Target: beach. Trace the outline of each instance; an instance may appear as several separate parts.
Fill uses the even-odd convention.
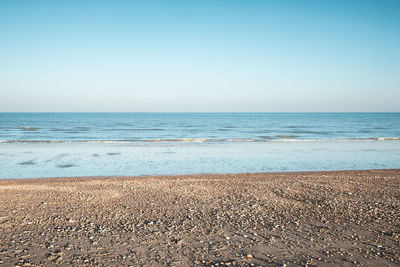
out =
[[[177,266],[278,266],[283,267],[302,266],[400,266],[400,1],[51,1],[0,1],[0,140],[0,267],[46,266]]]
[[[319,266],[357,266],[398,266],[400,262],[400,169],[383,170],[238,174],[124,177],[94,177],[0,180],[0,266],[78,265],[115,266]]]

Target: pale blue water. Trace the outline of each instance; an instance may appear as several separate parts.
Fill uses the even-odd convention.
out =
[[[260,141],[282,139],[309,140],[334,140],[360,138],[400,137],[400,113],[0,113],[0,142],[49,141],[71,141],[75,142],[88,141],[168,141],[180,139],[203,139],[197,141],[216,142],[238,141],[234,139],[242,139]]]
[[[0,113],[0,179],[19,178],[79,176],[177,174],[252,172],[361,169],[400,168],[400,113]]]

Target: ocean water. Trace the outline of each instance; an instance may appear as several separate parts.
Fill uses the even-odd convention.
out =
[[[0,113],[0,179],[46,177],[174,174],[223,173],[326,170],[400,168],[400,113]]]

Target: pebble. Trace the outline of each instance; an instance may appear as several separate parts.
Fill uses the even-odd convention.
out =
[[[0,234],[2,245],[0,249],[1,265],[8,266],[23,262],[18,260],[23,257],[25,265],[80,265],[87,264],[100,265],[105,262],[117,266],[165,265],[172,262],[176,265],[239,266],[246,265],[299,266],[312,263],[308,259],[318,259],[319,263],[342,265],[354,261],[358,264],[369,265],[371,257],[379,264],[386,261],[393,265],[400,265],[398,247],[399,236],[395,231],[398,220],[398,200],[395,196],[400,188],[400,170],[381,171],[371,178],[371,171],[351,172],[334,172],[295,174],[267,174],[213,175],[178,177],[88,179],[84,178],[80,181],[64,179],[48,179],[29,182],[17,181],[8,181],[0,183],[2,209]],[[357,194],[344,194],[349,190],[353,190],[356,184]],[[272,256],[259,251],[275,251]],[[1,189],[6,184],[7,190]]]

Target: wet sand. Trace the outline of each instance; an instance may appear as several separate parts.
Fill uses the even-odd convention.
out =
[[[336,266],[400,266],[400,170],[358,171],[211,175],[139,177],[115,177],[0,180],[0,266],[74,265],[121,266],[204,266]]]

